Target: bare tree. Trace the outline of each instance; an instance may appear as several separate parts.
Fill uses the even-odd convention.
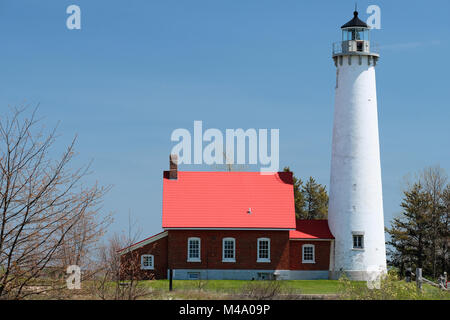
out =
[[[100,216],[98,213],[98,207],[93,210],[87,210],[84,215],[80,217],[79,221],[66,233],[62,242],[58,249],[54,259],[54,265],[61,270],[65,270],[70,265],[78,265],[83,271],[82,276],[82,280],[87,280],[96,274],[99,270],[95,255],[98,248],[98,241],[105,235],[106,229],[112,221],[111,214]],[[64,227],[59,230],[60,234],[65,232]]]
[[[448,224],[446,220],[445,208],[443,202],[444,191],[447,184],[448,177],[445,171],[437,165],[432,167],[428,167],[423,170],[420,175],[420,179],[425,191],[430,195],[431,205],[431,234],[432,232],[431,241],[431,258],[433,279],[437,277],[438,262],[438,258],[441,248],[446,246],[447,240],[443,235],[443,231],[448,231]]]
[[[445,170],[438,166],[432,166],[424,169],[415,174],[410,174],[405,179],[407,188],[402,206],[404,210],[399,218],[394,218],[391,229],[386,229],[391,236],[389,254],[391,258],[390,262],[399,267],[402,272],[406,266],[421,267],[426,275],[435,279],[444,272],[448,272],[449,240],[450,229],[449,224],[449,202],[450,186]]]
[[[116,233],[111,237],[106,245],[101,248],[99,261],[103,271],[96,281],[93,282],[93,290],[95,295],[104,300],[134,300],[151,295],[151,291],[140,281],[142,275],[140,259],[140,255],[137,251],[127,250],[131,245],[137,241],[138,237],[138,232],[132,233],[133,227],[129,222],[128,235],[120,235]]]
[[[36,109],[27,118],[25,109],[11,109],[11,114],[0,118],[0,298],[20,299],[35,292],[27,290],[27,286],[39,277],[48,266],[55,265],[65,246],[69,243],[84,246],[92,240],[85,241],[77,239],[79,228],[88,228],[90,234],[95,233],[99,225],[89,223],[97,215],[101,200],[108,188],[99,187],[97,183],[89,187],[82,185],[82,180],[89,172],[89,165],[78,169],[70,169],[69,165],[74,156],[75,137],[57,161],[50,157],[56,136],[56,128],[50,132],[37,128]],[[86,247],[75,250],[80,254],[76,261],[86,254]]]

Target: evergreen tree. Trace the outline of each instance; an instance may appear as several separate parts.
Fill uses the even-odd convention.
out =
[[[294,196],[296,218],[303,219],[326,219],[328,210],[328,195],[325,187],[317,183],[311,176],[305,185],[302,180],[298,178],[293,174]],[[290,172],[289,167],[285,167],[284,172]]]
[[[302,190],[303,195],[305,200],[304,215],[306,219],[326,219],[328,211],[328,195],[326,191],[325,187],[320,184],[316,183],[314,178],[310,177],[306,184],[304,186]]]
[[[401,204],[403,209],[402,216],[393,219],[390,229],[386,229],[391,239],[386,243],[393,248],[389,250],[390,256],[390,264],[397,267],[402,271],[407,267],[418,268],[423,268],[425,273],[430,274],[432,267],[427,257],[427,251],[430,246],[430,233],[432,225],[431,217],[430,213],[432,209],[430,195],[425,191],[420,183],[415,183],[411,189],[404,192],[404,198]]]
[[[303,193],[301,191],[303,187],[303,183],[301,179],[297,178],[293,173],[293,178],[294,196],[295,210],[296,218],[300,218],[303,214],[303,209],[305,205],[305,201]],[[286,172],[291,172],[290,168],[289,167],[285,167],[283,171]]]
[[[424,275],[436,278],[445,271],[449,272],[450,218],[450,186],[445,171],[438,166],[425,168],[418,176],[417,182],[409,185],[408,190],[404,192],[405,196],[401,205],[403,209],[401,217],[394,219],[391,225],[391,229],[386,229],[392,239],[388,243],[388,252],[391,264],[398,267],[402,273],[405,267],[422,267]]]

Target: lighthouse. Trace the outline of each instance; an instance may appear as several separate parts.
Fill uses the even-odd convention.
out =
[[[370,31],[368,25],[357,17],[359,12],[355,11],[353,19],[342,26],[342,40],[333,44],[332,55],[336,69],[336,78],[330,185],[329,208],[328,218],[330,229],[335,238],[332,260],[330,266],[332,278],[337,278],[344,273],[352,280],[368,280],[373,277],[374,272],[386,273],[386,259],[380,157],[375,69],[379,56],[370,40]]]

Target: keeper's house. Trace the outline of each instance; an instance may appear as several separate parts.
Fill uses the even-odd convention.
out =
[[[295,215],[292,172],[280,172],[272,174],[262,174],[258,172],[177,172],[176,158],[171,156],[170,170],[163,173],[163,226],[164,231],[121,250],[121,262],[135,258],[140,266],[140,278],[145,279],[151,278],[162,279],[168,277],[169,269],[173,270],[173,279],[328,279],[333,256],[334,238],[329,230],[327,220],[296,220]]]

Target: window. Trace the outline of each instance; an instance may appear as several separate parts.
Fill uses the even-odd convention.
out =
[[[201,243],[200,238],[188,238],[188,256],[187,261],[190,262],[200,262],[201,260],[201,254],[200,256],[201,248]]]
[[[154,256],[152,255],[142,255],[141,258],[141,269],[148,270],[153,270],[154,268]]]
[[[235,262],[235,239],[233,238],[224,238],[223,241],[223,257],[222,261],[225,262]]]
[[[259,238],[257,244],[257,262],[270,262],[270,239],[268,238]]]
[[[363,249],[364,247],[364,236],[361,234],[353,234],[353,249]]]
[[[362,52],[363,51],[363,47],[364,43],[362,41],[358,41],[357,44],[357,50],[358,52]]]
[[[306,244],[302,246],[302,263],[315,263],[315,249],[314,245],[310,244]]]
[[[198,272],[188,272],[188,279],[191,280],[199,280],[200,278],[200,273]]]
[[[269,280],[273,279],[273,275],[270,273],[258,272],[257,275],[258,276],[257,279],[260,280]]]

